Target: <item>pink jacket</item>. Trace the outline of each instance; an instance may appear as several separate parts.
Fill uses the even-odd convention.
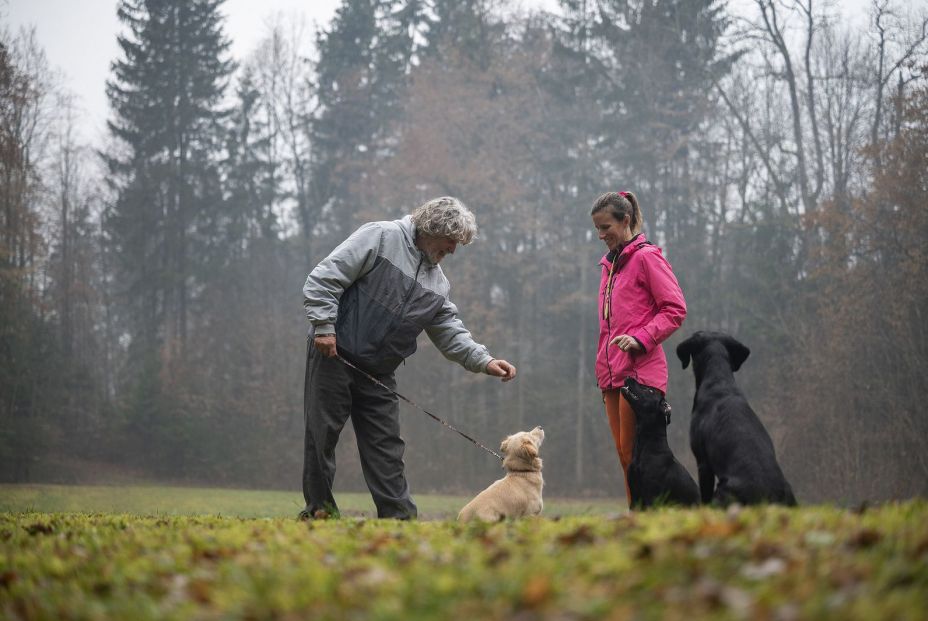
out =
[[[686,305],[682,291],[668,261],[664,258],[660,249],[646,240],[643,235],[638,235],[622,249],[613,271],[608,316],[604,316],[604,308],[614,254],[610,251],[600,262],[603,268],[599,299],[600,336],[597,350],[596,369],[597,382],[601,389],[616,389],[622,386],[626,377],[633,377],[639,382],[666,392],[668,375],[666,356],[660,344],[682,324],[686,315]],[[643,352],[622,351],[617,345],[610,345],[609,341],[622,334],[627,334],[637,339],[646,350]]]

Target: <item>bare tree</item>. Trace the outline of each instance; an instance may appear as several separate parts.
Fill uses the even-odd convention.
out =
[[[760,14],[760,21],[756,27],[758,38],[772,45],[775,50],[779,63],[774,62],[773,68],[778,78],[786,82],[789,99],[792,140],[790,148],[795,155],[797,176],[799,183],[799,194],[806,213],[814,212],[822,189],[822,152],[814,96],[814,79],[811,73],[810,61],[816,30],[816,21],[813,12],[813,0],[794,0],[786,16],[781,13],[781,4],[776,0],[754,0]],[[788,14],[800,13],[804,19],[803,65],[798,64],[794,58],[788,38]],[[806,113],[810,126],[816,153],[815,167],[811,167],[807,162],[806,145],[806,135],[803,129],[804,116],[802,111],[801,72],[806,74]]]
[[[870,11],[871,32],[875,38],[875,49],[876,65],[873,70],[872,80],[873,90],[873,110],[870,128],[870,142],[874,155],[877,168],[881,166],[879,150],[875,148],[879,141],[886,138],[886,134],[881,134],[884,118],[884,107],[886,103],[886,90],[892,78],[897,77],[898,83],[896,95],[897,99],[903,95],[904,86],[921,75],[916,60],[925,53],[928,40],[928,14],[914,15],[907,15],[890,0],[872,0]]]
[[[44,224],[40,208],[41,188],[40,167],[45,151],[49,118],[49,97],[52,91],[52,76],[33,30],[22,30],[14,37],[0,30],[0,395],[0,420],[4,421],[0,435],[0,471],[16,480],[29,480],[34,462],[38,457],[44,434],[44,421],[39,418],[48,385],[43,379],[42,361],[35,355],[46,335],[43,329],[45,312],[40,300],[42,292],[41,269],[47,251],[41,231]]]
[[[867,50],[856,33],[827,28],[822,33],[821,42],[816,52],[816,66],[821,82],[821,96],[816,104],[821,110],[827,167],[831,183],[833,198],[846,208],[852,182],[862,180],[863,172],[860,151],[866,141],[865,136],[868,101],[865,92],[867,64]]]
[[[54,196],[57,225],[53,238],[57,241],[56,284],[54,294],[58,311],[62,352],[69,358],[74,348],[74,293],[76,288],[74,250],[75,237],[74,210],[81,199],[81,147],[77,141],[75,125],[76,106],[72,94],[60,93],[56,96],[58,117],[54,132],[55,152],[56,156],[52,165],[50,193]]]

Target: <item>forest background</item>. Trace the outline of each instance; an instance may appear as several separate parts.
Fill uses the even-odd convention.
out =
[[[331,23],[315,32],[278,20],[250,56],[235,63],[223,27],[222,0],[120,0],[120,50],[106,87],[111,107],[107,144],[93,149],[76,136],[79,109],[49,67],[33,31],[3,29],[0,41],[0,479],[16,482],[150,481],[299,490],[303,436],[302,385],[307,336],[300,288],[312,267],[363,221],[399,218],[429,197],[457,195],[477,214],[480,238],[442,263],[463,319],[479,341],[520,368],[517,381],[505,385],[447,363],[427,340],[398,372],[400,392],[492,446],[509,432],[544,425],[547,493],[564,496],[622,496],[624,489],[593,372],[600,244],[593,231],[588,208],[604,190],[634,190],[641,200],[647,236],[664,249],[685,291],[690,313],[682,329],[665,344],[670,369],[671,443],[678,458],[693,471],[687,440],[693,380],[672,354],[677,342],[697,329],[727,330],[753,350],[738,379],[773,437],[780,462],[802,501],[858,502],[928,494],[928,320],[928,18],[923,4],[873,0],[866,24],[854,26],[840,16],[841,4],[802,0],[751,0],[745,13],[715,0],[563,0],[557,12],[520,12],[492,0],[342,0]],[[471,494],[499,475],[495,460],[405,404],[401,414],[412,490]],[[365,489],[349,425],[339,448],[337,490]]]

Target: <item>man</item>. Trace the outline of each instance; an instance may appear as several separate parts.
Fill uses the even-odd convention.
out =
[[[350,415],[355,430],[363,473],[380,518],[410,519],[417,517],[417,508],[410,495],[403,464],[404,443],[400,436],[398,398],[334,357],[338,354],[395,390],[394,369],[416,350],[416,338],[423,329],[444,356],[473,372],[483,372],[509,381],[516,376],[516,367],[504,360],[492,358],[485,347],[474,341],[448,298],[450,285],[438,264],[460,244],[467,245],[477,233],[474,215],[456,198],[444,197],[429,201],[400,220],[368,223],[362,226],[311,271],[304,286],[304,306],[312,327],[309,336],[304,394],[305,436],[303,490],[306,506],[300,515],[303,520],[338,512],[332,492],[335,469],[334,452],[340,432]]]

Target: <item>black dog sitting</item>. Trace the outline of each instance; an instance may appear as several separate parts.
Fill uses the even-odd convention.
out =
[[[628,480],[632,506],[636,508],[646,508],[658,503],[685,505],[699,505],[699,492],[695,482],[682,465],[675,458],[668,444],[666,428],[670,418],[670,407],[658,390],[641,384],[632,378],[627,378],[624,385],[620,390],[635,412],[636,433],[632,459],[628,469]]]
[[[773,444],[766,430],[735,382],[734,375],[750,354],[749,349],[727,334],[699,331],[678,345],[676,352],[685,370],[692,358],[696,385],[690,432],[691,447],[697,462],[700,493],[703,502],[726,505],[736,502],[743,504],[772,503],[796,505],[795,497],[777,462]]]

